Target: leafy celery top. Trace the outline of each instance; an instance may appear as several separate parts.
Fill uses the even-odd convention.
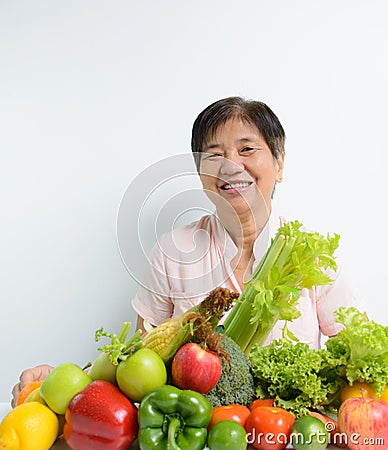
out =
[[[297,306],[302,289],[325,285],[333,281],[325,270],[329,268],[333,270],[337,269],[334,253],[339,243],[339,234],[324,236],[316,232],[301,231],[302,224],[298,221],[292,221],[279,228],[265,255],[248,282],[244,283],[244,290],[224,323],[225,333],[235,341],[248,356],[254,344],[262,345],[278,320],[292,321],[300,316]],[[283,331],[286,337],[297,340],[286,326]]]

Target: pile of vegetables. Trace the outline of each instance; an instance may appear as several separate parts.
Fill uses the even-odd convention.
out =
[[[327,269],[336,270],[335,253],[340,236],[323,236],[303,231],[300,222],[291,222],[280,228],[261,263],[245,286],[241,296],[221,287],[212,291],[205,300],[179,317],[170,319],[143,335],[138,331],[128,338],[131,324],[124,322],[117,335],[107,332],[102,328],[96,331],[95,339],[109,338],[110,342],[100,347],[101,353],[87,371],[71,363],[60,364],[50,373],[36,391],[32,401],[39,401],[56,414],[63,425],[58,431],[72,449],[128,449],[136,439],[141,450],[164,449],[201,450],[206,445],[211,450],[219,450],[228,447],[243,450],[250,444],[259,449],[273,448],[281,450],[291,443],[296,450],[325,448],[330,443],[341,445],[335,439],[343,432],[348,440],[352,432],[365,440],[359,444],[345,442],[351,449],[364,448],[369,434],[388,442],[388,328],[370,320],[355,308],[338,308],[334,319],[344,326],[337,336],[327,339],[324,349],[316,350],[301,342],[284,326],[282,338],[262,347],[277,320],[292,321],[300,315],[297,306],[302,289],[332,282]],[[12,447],[17,432],[0,424],[0,446]],[[223,326],[217,326],[225,313],[232,308]],[[36,450],[48,450],[47,444],[36,444]],[[338,423],[331,417],[330,413],[338,414]]]
[[[368,320],[364,314],[354,308],[346,309],[342,307],[336,313],[337,321],[346,325],[337,335],[327,340],[325,349],[315,350],[310,349],[307,344],[298,342],[294,343],[286,339],[275,341],[265,347],[254,346],[250,356],[256,388],[256,395],[260,398],[274,398],[276,404],[292,411],[297,415],[302,415],[312,408],[319,408],[328,412],[335,412],[341,404],[340,394],[345,385],[352,385],[355,381],[364,382],[374,388],[378,396],[382,394],[383,390],[388,383],[388,328],[375,322]]]
[[[286,339],[275,341],[265,347],[253,346],[250,356],[255,383],[257,398],[274,398],[276,404],[290,410],[297,416],[305,414],[312,408],[319,408],[328,412],[336,412],[341,403],[340,394],[345,385],[351,385],[356,381],[366,383],[373,388],[378,396],[382,395],[384,389],[388,383],[388,327],[369,320],[366,316],[355,308],[346,308],[340,307],[335,313],[336,321],[345,326],[335,337],[328,338],[325,349],[315,350],[310,349],[307,344],[298,342],[294,343]]]

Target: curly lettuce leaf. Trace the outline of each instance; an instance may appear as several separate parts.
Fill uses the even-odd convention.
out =
[[[307,344],[299,342],[295,344],[287,340],[278,340],[265,347],[255,345],[252,349],[250,356],[256,389],[257,398],[275,398],[275,404],[289,410],[296,416],[306,415],[309,409],[325,406],[329,407],[337,397],[338,393],[344,382],[333,372],[333,367],[330,360],[326,356],[326,350],[311,350]]]
[[[331,363],[336,366],[336,370],[338,375],[345,378],[348,383],[351,384],[356,381],[365,382],[373,386],[379,396],[388,382],[388,327],[373,321],[368,320],[367,316],[354,307],[346,308],[341,306],[335,313],[336,321],[344,326],[342,330],[335,336],[327,340],[326,346]]]

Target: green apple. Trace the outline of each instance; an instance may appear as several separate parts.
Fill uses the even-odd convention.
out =
[[[40,388],[40,395],[50,408],[57,414],[65,414],[66,409],[72,398],[78,393],[87,387],[93,380],[82,368],[75,364],[70,362],[69,362],[58,365],[47,375]]]
[[[109,359],[108,354],[104,353],[100,353],[92,365],[88,373],[93,380],[105,380],[110,382],[113,384],[117,385],[116,378],[116,372],[117,366],[112,364]]]
[[[140,402],[146,395],[157,387],[166,384],[167,380],[167,371],[164,363],[161,357],[154,351],[148,348],[141,348],[128,358],[120,362],[117,368],[116,376],[118,385],[120,389],[128,398],[134,402]]]

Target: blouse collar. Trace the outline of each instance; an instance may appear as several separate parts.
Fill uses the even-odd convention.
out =
[[[263,258],[270,244],[271,240],[276,234],[277,231],[281,224],[280,219],[272,207],[271,213],[267,222],[254,242],[253,251],[255,261],[254,266]],[[218,242],[223,244],[225,258],[230,261],[237,254],[237,247],[233,240],[222,224],[222,223],[215,213],[216,233]]]

